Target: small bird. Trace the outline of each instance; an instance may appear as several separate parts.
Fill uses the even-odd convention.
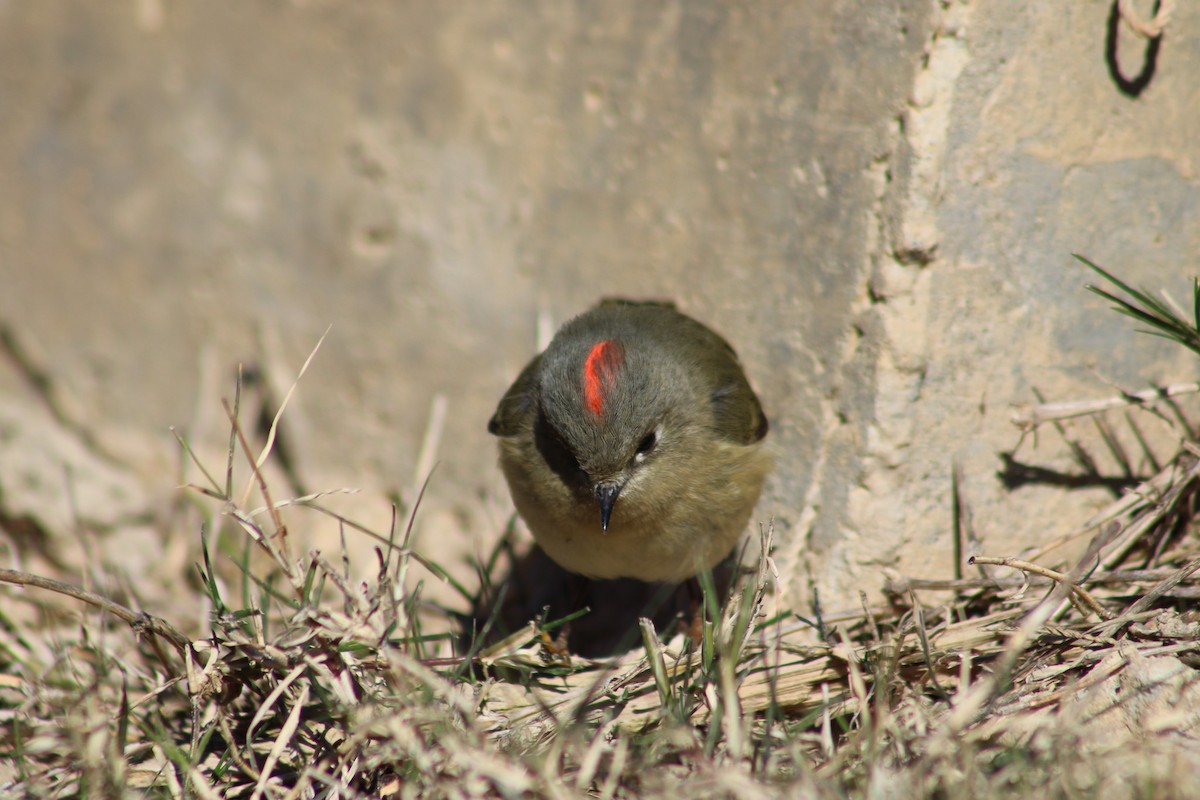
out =
[[[746,527],[772,462],[762,443],[769,424],[732,347],[713,331],[666,303],[607,300],[563,325],[547,348],[527,365],[501,400],[487,428],[499,438],[500,463],[515,505],[542,549],[562,568],[594,579],[633,578],[641,581],[678,583],[716,565],[729,554]]]

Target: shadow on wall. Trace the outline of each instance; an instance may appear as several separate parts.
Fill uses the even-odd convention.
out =
[[[1162,40],[1162,30],[1170,11],[1169,7],[1163,14],[1163,2],[1155,2],[1153,10],[1156,17],[1148,24],[1129,16],[1133,11],[1121,9],[1121,0],[1114,0],[1107,22],[1105,59],[1110,75],[1120,91],[1131,98],[1136,98],[1148,87],[1156,72],[1158,55]],[[1132,30],[1147,41],[1140,72],[1133,78],[1124,77],[1118,58],[1118,44],[1120,24],[1124,17]]]

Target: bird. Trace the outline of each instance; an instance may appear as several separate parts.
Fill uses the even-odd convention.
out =
[[[563,325],[545,350],[528,363],[501,399],[487,429],[499,439],[499,462],[516,508],[538,544],[551,559],[567,571],[595,579],[632,578],[643,582],[680,583],[716,566],[730,554],[746,528],[773,462],[763,443],[770,424],[732,346],[710,328],[677,310],[672,302],[607,299]]]

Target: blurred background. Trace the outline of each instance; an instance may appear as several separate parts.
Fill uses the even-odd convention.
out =
[[[939,2],[421,2],[129,0],[106,3],[0,0],[0,556],[29,568],[73,574],[85,563],[144,579],[190,575],[200,537],[196,516],[179,513],[181,483],[204,481],[169,431],[174,425],[218,476],[230,435],[220,399],[232,397],[239,363],[247,372],[242,419],[269,421],[322,334],[329,331],[285,412],[272,471],[275,499],[352,486],[361,493],[327,498],[339,511],[386,532],[395,497],[405,515],[435,463],[415,529],[417,548],[471,582],[470,556],[489,552],[512,515],[485,424],[502,392],[550,331],[604,295],[665,298],[718,330],[738,349],[771,420],[777,467],[756,518],[772,524],[789,599],[802,611],[817,587],[829,608],[858,605],[858,590],[876,591],[886,569],[941,578],[954,571],[954,521],[967,509],[977,552],[1004,556],[1073,526],[1114,495],[1110,486],[1015,478],[1000,454],[1019,447],[1013,404],[1099,397],[1195,377],[1185,355],[1142,335],[1082,288],[1096,278],[1069,257],[1080,251],[1132,282],[1187,298],[1200,244],[1200,9],[1182,3],[1157,40],[1138,37],[1109,3]],[[1057,432],[1044,431],[1012,457],[1068,477],[1081,470]],[[316,515],[292,523],[298,540],[336,553],[337,524]],[[1067,432],[1095,450],[1100,472],[1116,469],[1089,422]],[[363,574],[373,574],[372,541],[348,534]]]

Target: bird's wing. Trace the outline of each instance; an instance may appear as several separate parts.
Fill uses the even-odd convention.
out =
[[[711,395],[716,430],[724,438],[737,444],[750,445],[763,439],[768,432],[769,424],[758,398],[749,385],[741,369],[734,362],[729,370],[724,371],[723,378]]]
[[[488,432],[494,435],[505,437],[517,435],[523,428],[531,424],[535,401],[534,393],[535,377],[543,355],[538,355],[525,367],[500,401],[495,413],[488,423]]]

